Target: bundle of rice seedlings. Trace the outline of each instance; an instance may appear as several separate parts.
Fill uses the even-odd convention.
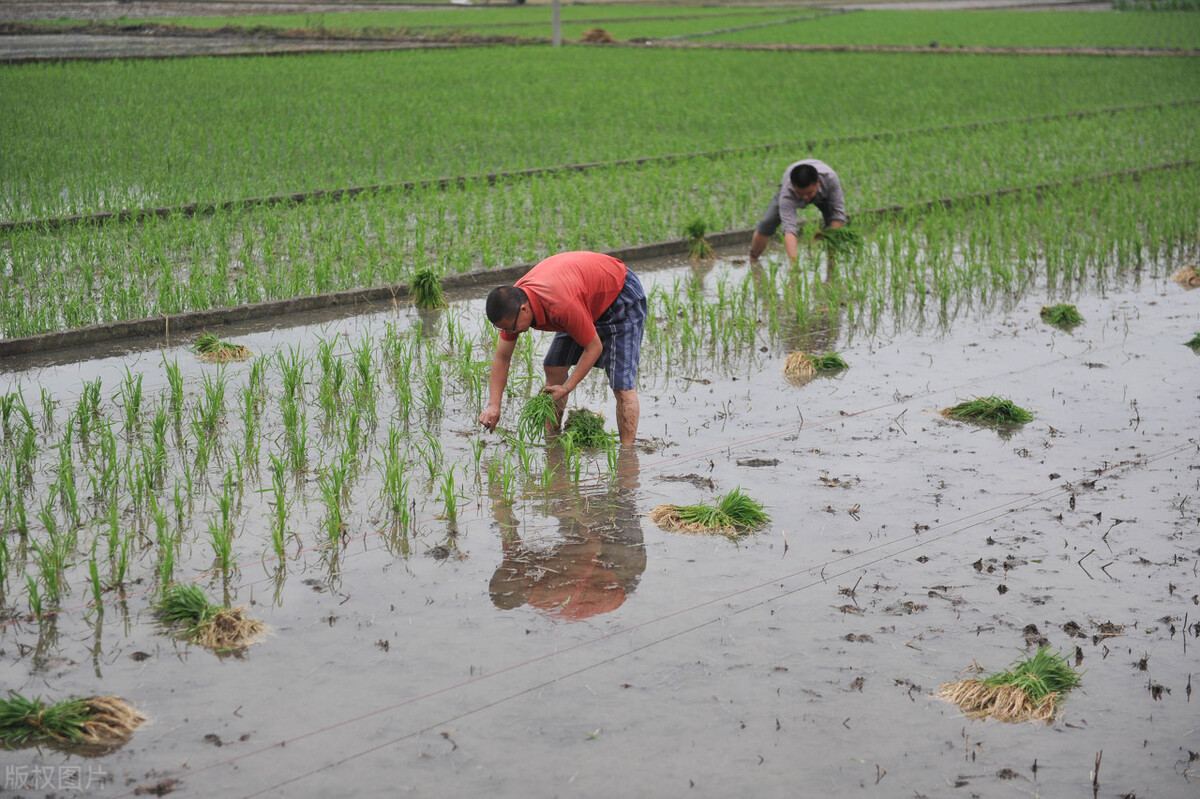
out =
[[[941,414],[947,418],[997,424],[1023,424],[1033,420],[1033,414],[1008,400],[993,396],[976,398],[942,410]]]
[[[199,355],[200,359],[207,362],[224,363],[235,361],[244,361],[252,357],[252,353],[247,347],[222,341],[212,333],[204,333],[197,338],[193,348]]]
[[[1051,325],[1062,328],[1071,328],[1081,324],[1084,320],[1082,316],[1072,304],[1057,304],[1052,306],[1044,306],[1041,310],[1040,315],[1043,320]]]
[[[859,251],[865,244],[865,239],[857,230],[846,225],[839,228],[824,228],[817,234],[816,239],[821,242],[827,251],[839,254],[848,254]]]
[[[1197,353],[1200,353],[1200,332],[1197,332],[1195,336],[1189,341],[1185,342],[1185,346],[1187,346]]]
[[[518,421],[518,434],[521,439],[528,442],[533,442],[539,438],[544,436],[548,426],[557,425],[558,413],[555,401],[551,395],[544,392],[540,392],[530,399],[522,409]]]
[[[1194,267],[1184,267],[1176,272],[1173,276],[1173,279],[1182,286],[1188,289],[1192,289],[1200,287],[1200,275]]]
[[[7,699],[0,699],[0,744],[8,748],[45,743],[73,744],[96,746],[111,746],[127,742],[135,729],[147,719],[123,700],[113,695],[71,699],[52,704],[45,703],[39,697],[27,698],[14,691],[10,691]]]
[[[693,533],[714,533],[734,537],[746,534],[767,524],[771,518],[764,512],[764,506],[748,496],[739,487],[719,498],[714,505],[699,504],[690,506],[660,505],[649,513],[651,520],[670,532]]]
[[[1039,721],[1049,722],[1055,717],[1060,703],[1066,692],[1079,685],[1082,676],[1070,666],[1065,657],[1042,646],[1033,657],[1015,661],[1008,670],[985,678],[973,678],[940,686],[938,696],[953,702],[969,715],[981,718],[991,717],[1006,722]]]
[[[428,268],[415,273],[410,282],[410,287],[414,304],[420,309],[438,309],[447,307],[440,281],[435,273]]]
[[[608,32],[604,29],[599,27],[594,27],[583,32],[580,39],[581,42],[590,43],[615,43],[616,39]]]
[[[608,447],[614,439],[614,434],[604,429],[604,417],[587,409],[573,409],[568,414],[562,429],[560,440],[569,439],[570,447],[581,448],[597,448]]]
[[[807,380],[819,372],[831,373],[848,369],[848,365],[838,353],[827,353],[822,355],[810,354],[798,351],[788,355],[785,361],[783,371],[785,376],[794,380]]]
[[[707,225],[704,219],[698,217],[685,226],[685,236],[689,241],[688,245],[689,257],[696,260],[707,260],[713,258],[715,254],[713,249],[704,237],[707,231]]]
[[[218,651],[243,648],[253,643],[255,638],[265,631],[265,624],[244,615],[244,608],[228,608],[213,604],[197,585],[176,585],[168,588],[155,608],[164,623],[181,626],[184,638],[211,650]]]

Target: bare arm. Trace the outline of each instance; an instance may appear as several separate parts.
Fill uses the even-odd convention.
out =
[[[547,385],[543,390],[550,394],[557,402],[565,399],[578,385],[596,363],[603,351],[603,344],[598,334],[585,347],[580,359],[564,384],[555,386]]]
[[[502,398],[506,387],[511,364],[511,360],[517,341],[508,341],[500,337],[497,344],[493,360],[489,382],[489,397],[488,404],[478,417],[480,422],[488,431],[494,431],[500,416]]]

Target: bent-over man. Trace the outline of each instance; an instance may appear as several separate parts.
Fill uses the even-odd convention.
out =
[[[557,254],[540,262],[512,286],[500,286],[490,291],[486,303],[487,318],[500,332],[491,370],[488,403],[478,420],[489,431],[496,429],[513,353],[520,334],[532,328],[556,333],[543,362],[547,382],[542,390],[556,399],[560,420],[568,395],[577,387],[593,366],[599,365],[606,372],[616,400],[616,419],[621,445],[632,445],[636,438],[640,410],[636,382],[648,304],[638,277],[616,258],[595,252],[580,251]]]
[[[822,227],[839,228],[847,223],[843,192],[838,176],[828,165],[818,159],[803,159],[788,166],[782,177],[780,188],[757,225],[751,243],[750,258],[755,261],[765,249],[770,239],[782,224],[786,254],[794,262],[798,256],[799,210],[811,204],[816,206],[823,216]]]

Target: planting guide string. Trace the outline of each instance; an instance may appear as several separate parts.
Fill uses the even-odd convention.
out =
[[[244,796],[248,798],[281,788],[314,775],[529,694],[732,617],[798,593],[922,547],[1059,496],[1069,495],[1073,490],[1068,480],[1063,484],[1029,494],[1017,501],[999,504],[935,526],[930,530],[950,528],[940,535],[922,537],[922,531],[860,550],[856,553],[805,568],[629,626],[451,685],[248,752],[187,772],[196,774],[240,761],[310,737],[466,687],[598,643],[779,583],[820,570],[819,578],[698,623],[548,679],[360,751]],[[1093,476],[1105,476],[1136,466],[1142,467],[1197,446],[1195,439],[1130,462],[1114,464],[1091,471]],[[826,575],[827,567],[919,538],[916,543]]]
[[[648,472],[676,463],[797,433],[847,419],[901,406],[910,402],[965,388],[987,379],[991,381],[1032,371],[1081,356],[1065,356],[982,378],[969,379],[958,384],[895,398],[885,403],[851,412],[840,412],[836,415],[760,434],[736,441],[719,444],[661,459],[657,462],[610,475],[618,476],[635,471]],[[199,574],[193,578],[116,594],[112,598],[44,612],[40,614],[0,621],[0,633],[10,627],[54,617],[61,614],[88,610],[147,594],[170,587],[196,584],[201,581],[241,570],[240,564],[229,569],[213,569]],[[323,552],[340,545],[344,552],[339,557],[348,558],[377,551],[379,547],[373,549],[365,548],[353,553],[344,551],[351,543],[377,538],[398,530],[395,524],[361,534],[342,538],[338,543],[328,542],[308,547],[298,547],[294,552],[284,555],[271,555],[244,564],[245,567],[266,566],[306,554]],[[559,491],[574,485],[579,486],[595,483],[609,475],[598,475],[564,483],[546,490]],[[241,583],[240,588],[250,588],[272,582],[273,576]],[[437,516],[409,522],[413,528],[443,520]],[[1088,353],[1103,352],[1124,345],[1123,341],[1100,349],[1089,348]],[[520,495],[520,499],[528,499],[541,493],[530,490]],[[459,522],[459,529],[469,528],[471,521]]]
[[[189,771],[189,774],[195,774],[233,763],[273,750],[290,742],[296,742],[368,718],[406,706],[474,684],[498,675],[515,672],[523,668],[549,659],[557,655],[580,649],[638,629],[646,628],[652,625],[756,590],[821,569],[821,578],[751,604],[727,614],[703,621],[683,630],[675,632],[614,656],[589,664],[569,673],[560,675],[535,686],[527,688],[441,721],[435,724],[399,737],[383,744],[376,745],[271,787],[279,787],[315,774],[420,734],[427,731],[500,704],[507,701],[616,660],[628,654],[640,651],[717,622],[724,617],[737,614],[824,583],[831,577],[836,578],[895,556],[947,538],[986,522],[1034,505],[1047,499],[1069,493],[1073,490],[1070,480],[1062,484],[1029,494],[1019,500],[990,507],[938,525],[932,529],[950,528],[941,535],[920,539],[921,531],[917,530],[901,538],[880,543],[855,553],[831,560],[822,564],[809,566],[786,575],[732,592],[722,597],[712,599],[633,625],[533,658],[451,685],[354,717],[251,751]],[[916,394],[876,406],[810,423],[804,423],[734,442],[715,446],[668,458],[642,468],[648,470],[657,468],[686,459],[723,450],[729,450],[759,441],[767,440],[828,424],[849,417],[862,416],[890,407],[896,407],[911,401],[958,389],[981,381],[985,378],[977,378],[957,385]],[[1135,466],[1142,466],[1197,446],[1196,438],[1137,460],[1091,470],[1091,475],[1107,475]],[[842,563],[869,553],[893,547],[913,540],[917,541],[902,549],[882,554],[877,558],[826,576],[823,571],[830,565]],[[1057,358],[1053,360],[1016,369],[1003,374],[990,376],[986,379],[991,380],[1022,373],[1060,363],[1063,359]],[[345,543],[383,534],[394,528],[384,529],[347,539]],[[308,551],[318,551],[329,548],[333,544],[327,544]],[[196,578],[197,580],[219,573],[219,570]],[[264,564],[278,558],[267,558],[258,562]],[[579,483],[592,482],[599,478],[593,477]],[[125,595],[130,596],[146,592],[142,590]],[[1115,343],[1109,349],[1124,345]],[[132,792],[122,795],[131,796]],[[253,582],[245,585],[254,586]],[[993,514],[981,518],[985,514]],[[297,555],[305,550],[299,550]]]
[[[443,190],[485,180],[491,186],[500,181],[534,177],[559,172],[578,172],[621,166],[632,166],[695,159],[717,159],[729,155],[788,148],[813,150],[831,145],[874,141],[943,132],[1072,119],[1200,104],[1200,97],[1152,104],[1119,106],[1088,110],[980,121],[874,133],[772,143],[714,150],[570,164],[411,181],[299,192],[208,203],[190,203],[181,205],[18,220],[0,221],[0,232],[37,228],[46,231],[75,224],[95,224],[111,220],[138,222],[153,218],[165,218],[173,214],[191,216],[211,214],[219,210],[234,210],[291,203],[298,204],[311,200],[325,198],[334,200],[349,199],[359,194],[417,190],[436,187]]]

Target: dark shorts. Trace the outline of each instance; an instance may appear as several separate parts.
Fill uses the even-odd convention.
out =
[[[628,270],[621,293],[595,322],[595,327],[604,348],[596,365],[604,369],[608,376],[610,387],[615,390],[635,389],[640,357],[640,349],[644,332],[647,313],[647,301],[640,281],[632,270]],[[571,366],[577,364],[584,350],[567,333],[556,333],[544,359],[544,365],[548,367]]]
[[[781,225],[781,217],[779,209],[779,195],[778,190],[773,196],[771,202],[756,226],[756,231],[767,237],[773,236]],[[828,227],[831,221],[830,216],[824,209],[816,206],[822,214],[822,228]],[[803,221],[801,217],[801,228],[803,228]]]

